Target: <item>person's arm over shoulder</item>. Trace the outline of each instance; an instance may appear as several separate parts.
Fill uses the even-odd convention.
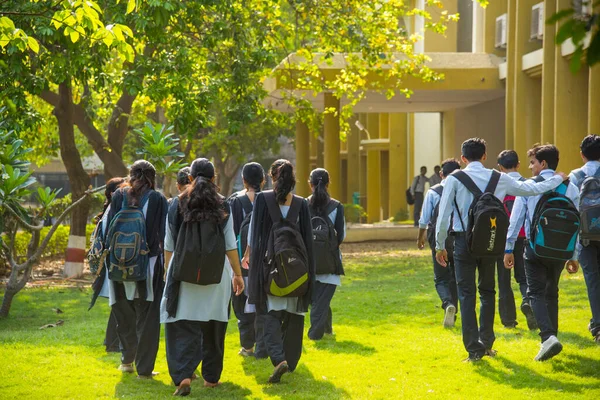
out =
[[[566,192],[566,196],[574,203],[575,207],[579,210],[580,196],[580,191],[578,187],[572,182],[570,182]],[[571,260],[579,260],[579,255],[581,251],[582,246],[579,239],[576,242],[575,251]]]
[[[426,229],[430,221],[436,204],[436,200],[439,200],[436,192],[430,188],[426,193],[421,214],[419,221],[419,229]]]
[[[450,222],[450,217],[453,211],[453,204],[457,189],[458,181],[454,176],[450,176],[446,179],[446,183],[444,189],[439,205],[438,217],[436,227],[436,250],[441,250],[445,249],[445,242],[448,235],[448,231]]]
[[[563,182],[563,178],[559,175],[555,175],[552,177],[541,182],[536,182],[532,179],[523,181],[513,179],[505,173],[501,173],[499,184],[502,184],[506,189],[507,194],[515,196],[530,196],[539,195],[549,191],[553,190]]]
[[[527,197],[516,197],[513,205],[513,209],[511,214],[509,228],[508,227],[507,238],[505,248],[506,252],[512,252],[520,231],[525,221],[527,210]]]

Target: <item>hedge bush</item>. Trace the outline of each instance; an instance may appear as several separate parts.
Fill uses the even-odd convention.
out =
[[[347,222],[352,223],[360,223],[365,221],[367,214],[362,206],[354,204],[344,204],[344,208],[345,218]]]
[[[57,256],[64,256],[67,247],[70,228],[68,225],[60,225],[54,234],[44,252],[42,258]],[[15,249],[18,255],[23,256],[26,254],[28,244],[31,237],[31,234],[27,232],[18,232],[15,238]],[[86,247],[89,243],[90,237],[95,227],[93,224],[88,224],[86,228]],[[41,232],[42,241],[50,229],[50,227],[44,227]]]

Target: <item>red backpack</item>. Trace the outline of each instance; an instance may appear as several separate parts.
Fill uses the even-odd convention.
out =
[[[507,213],[509,217],[510,218],[516,197],[512,195],[506,195],[503,201],[504,206]],[[526,227],[522,226],[518,236],[520,238],[525,238],[526,236],[525,232],[525,228]]]

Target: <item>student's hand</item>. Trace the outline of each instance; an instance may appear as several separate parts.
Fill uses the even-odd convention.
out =
[[[247,270],[249,269],[249,256],[246,254],[245,254],[241,261],[241,267]]]
[[[512,269],[514,266],[514,254],[512,253],[508,254],[505,254],[504,257],[504,267],[507,269]]]
[[[422,251],[425,245],[425,241],[422,237],[418,237],[417,242],[417,248]]]
[[[574,274],[578,272],[579,268],[579,264],[578,261],[574,260],[568,260],[565,265],[567,270],[570,274]]]
[[[561,176],[561,177],[563,180],[564,181],[568,180],[568,175],[562,172],[558,172],[555,174]]]
[[[448,256],[447,251],[447,250],[443,249],[445,250],[437,250],[436,253],[436,259],[439,264],[443,267],[447,267]]]
[[[241,275],[235,275],[232,280],[233,288],[235,295],[238,296],[244,291],[244,281]]]

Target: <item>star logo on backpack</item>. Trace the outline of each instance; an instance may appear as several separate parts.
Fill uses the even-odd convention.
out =
[[[496,229],[497,227],[497,217],[490,217],[490,229]]]

